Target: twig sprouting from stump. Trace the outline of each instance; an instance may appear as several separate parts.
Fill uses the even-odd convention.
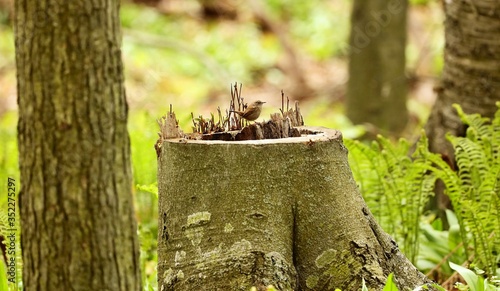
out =
[[[158,158],[161,151],[161,146],[164,140],[173,138],[177,138],[184,137],[184,134],[178,125],[178,121],[176,118],[172,108],[172,104],[170,104],[170,108],[169,112],[165,115],[156,120],[160,128],[160,132],[158,134],[159,138],[155,144],[155,148]]]
[[[178,128],[178,124],[171,106],[169,113],[158,120],[160,127],[159,138],[155,146],[158,154],[161,149],[161,144],[165,139],[181,137],[189,139],[218,140],[227,140],[225,141],[238,140],[273,139],[300,136],[300,132],[294,127],[305,125],[297,101],[292,109],[287,95],[285,107],[285,94],[281,90],[281,104],[280,113],[271,114],[271,120],[264,122],[255,122],[249,125],[247,121],[242,118],[233,111],[244,111],[247,107],[242,96],[242,84],[233,83],[230,88],[231,96],[229,110],[225,110],[224,116],[221,109],[217,106],[217,114],[211,113],[209,118],[205,118],[200,114],[197,118],[192,112],[191,115],[193,126],[193,134],[186,135]]]
[[[280,109],[282,116],[283,119],[289,118],[292,126],[303,126],[304,124],[303,118],[300,112],[300,109],[297,100],[295,103],[294,109],[290,109],[289,106],[289,99],[287,95],[286,98],[286,109],[285,111],[284,104],[285,96],[283,91],[281,91],[282,105]]]

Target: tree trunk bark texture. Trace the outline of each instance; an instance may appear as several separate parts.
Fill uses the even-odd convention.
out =
[[[360,290],[363,277],[370,288],[381,291],[389,273],[394,272],[398,286],[413,288],[429,281],[402,254],[393,240],[378,226],[359,193],[348,164],[347,155],[340,132],[321,128],[300,128],[309,135],[293,138],[241,141],[208,141],[174,138],[163,141],[158,160],[159,212],[158,263],[158,290],[248,290],[252,285],[263,291],[265,286],[272,285],[281,290]]]
[[[444,1],[445,15],[445,39],[444,66],[441,83],[435,89],[438,94],[437,99],[425,127],[426,132],[429,139],[429,148],[432,152],[439,153],[452,165],[454,164],[454,150],[451,143],[447,141],[446,134],[450,133],[456,136],[464,136],[466,129],[451,104],[458,103],[467,114],[478,113],[485,117],[493,117],[496,110],[495,102],[500,100],[500,5],[498,1],[482,0],[459,0],[457,1]],[[445,209],[451,208],[451,203],[448,197],[444,195],[444,185],[438,180],[435,197],[431,202],[430,207],[438,210],[439,217],[447,224]]]
[[[446,18],[445,23],[445,61],[441,85],[437,87],[438,97],[426,126],[430,149],[434,152],[443,154],[453,159],[454,155],[452,145],[446,139],[446,132],[458,136],[464,136],[465,128],[451,104],[458,103],[466,113],[478,113],[485,117],[493,117],[496,110],[495,102],[500,100],[500,5],[498,1],[484,0],[459,0],[457,1],[444,1]]]
[[[130,144],[126,126],[127,114],[120,46],[121,38],[118,0],[93,1],[31,0],[18,0],[16,4],[16,52],[19,108],[18,139],[22,188],[20,192],[21,244],[23,255],[23,283],[25,290],[141,290],[141,279],[139,265],[139,247],[133,207],[130,159]]]
[[[368,123],[379,129],[393,133],[399,133],[405,128],[408,118],[406,105],[407,95],[407,79],[405,75],[405,50],[406,38],[407,0],[375,0],[371,1],[355,0],[353,6],[351,18],[351,31],[349,43],[349,79],[347,89],[347,116],[356,124]]]

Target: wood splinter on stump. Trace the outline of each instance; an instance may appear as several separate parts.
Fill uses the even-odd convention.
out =
[[[347,150],[343,145],[341,132],[334,130],[315,127],[294,127],[288,118],[253,124],[239,132],[226,134],[230,141],[186,136],[178,129],[174,114],[170,114],[159,123],[164,126],[158,142],[159,231],[158,236],[158,290],[248,290],[254,285],[259,291],[272,284],[277,290],[360,290],[363,278],[370,290],[382,290],[388,275],[394,273],[399,290],[412,289],[430,281],[402,255],[395,243],[377,224],[358,191],[347,160]],[[270,132],[280,136],[294,136],[289,138],[264,139]],[[239,135],[258,139],[236,140]],[[164,132],[169,127],[173,132]]]

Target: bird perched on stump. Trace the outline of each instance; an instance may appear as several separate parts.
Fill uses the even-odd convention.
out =
[[[249,105],[244,111],[239,111],[235,110],[231,111],[236,113],[242,117],[243,118],[249,121],[255,121],[260,115],[262,109],[262,105],[267,102],[263,102],[259,100],[257,100]]]

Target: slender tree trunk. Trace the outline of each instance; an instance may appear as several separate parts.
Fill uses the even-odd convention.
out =
[[[378,226],[363,200],[353,179],[347,160],[347,151],[343,144],[340,132],[325,129],[307,128],[308,132],[317,134],[295,138],[234,142],[212,141],[197,141],[174,138],[165,140],[159,148],[158,170],[159,196],[158,280],[159,290],[246,290],[255,285],[261,290],[270,283],[280,290],[360,290],[363,278],[371,290],[382,290],[388,274],[393,272],[401,291],[429,282],[399,251],[395,242]]]
[[[405,48],[406,38],[407,0],[376,0],[370,1],[354,0],[351,18],[351,28],[349,58],[349,79],[347,91],[347,115],[356,124],[368,123],[381,130],[393,133],[399,133],[405,128],[408,117],[406,105],[407,96],[407,80],[405,74]]]
[[[19,114],[18,136],[21,178],[20,204],[21,226],[21,245],[23,253],[23,284],[26,290],[141,290],[137,228],[133,210],[129,139],[126,126],[127,110],[124,88],[120,44],[119,0],[88,1],[80,0],[65,1],[57,0],[17,0],[16,5],[16,50]]]

